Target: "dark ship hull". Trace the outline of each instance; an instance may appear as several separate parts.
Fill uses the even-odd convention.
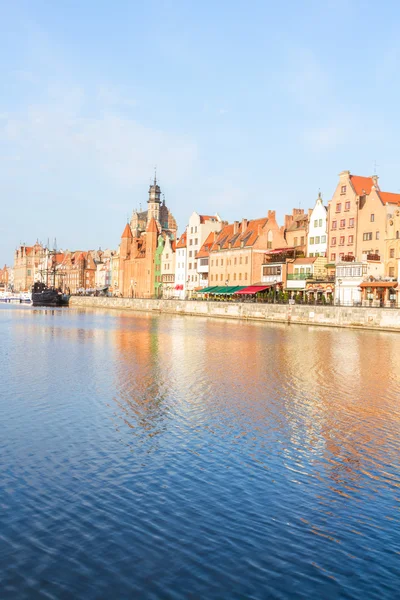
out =
[[[47,288],[47,287],[36,284],[32,291],[32,305],[35,306],[51,306],[49,307],[67,306],[69,301],[69,296],[61,293],[60,291],[52,288]]]

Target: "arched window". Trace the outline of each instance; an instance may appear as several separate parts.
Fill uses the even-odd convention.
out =
[[[400,235],[399,236],[399,231],[396,231],[396,239],[399,239]]]

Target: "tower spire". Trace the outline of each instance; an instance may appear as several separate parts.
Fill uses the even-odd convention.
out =
[[[154,169],[154,185],[157,185],[157,166],[155,166]]]

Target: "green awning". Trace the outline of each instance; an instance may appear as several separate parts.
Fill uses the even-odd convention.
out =
[[[213,291],[214,290],[218,289],[218,286],[211,286],[204,288],[200,290],[197,290],[197,293],[201,294],[205,293],[209,293]]]
[[[242,289],[247,286],[222,286],[217,288],[211,292],[212,294],[221,295],[231,295],[238,291]]]

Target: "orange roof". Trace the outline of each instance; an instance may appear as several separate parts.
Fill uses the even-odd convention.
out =
[[[209,256],[210,249],[214,240],[214,236],[215,236],[214,232],[211,232],[208,236],[197,254],[196,253],[196,258],[204,258]]]
[[[128,238],[132,238],[132,232],[129,223],[127,223],[122,234],[121,239]]]
[[[171,243],[172,250],[175,252],[176,248],[176,242],[174,239]]]
[[[232,248],[248,247],[254,245],[258,237],[259,227],[264,228],[268,221],[267,217],[248,221],[247,225],[242,234],[242,223],[238,224],[236,233],[234,233],[234,224],[225,225],[221,231],[218,234],[216,239],[212,245],[210,251],[215,251],[219,249],[227,249],[230,243]]]
[[[215,216],[205,215],[199,215],[200,219],[200,223],[202,224],[206,221],[211,220],[217,220]]]
[[[374,185],[374,180],[370,177],[366,177],[360,176],[350,175],[350,179],[355,191],[357,195],[370,194],[372,186]]]
[[[383,192],[379,191],[379,195],[383,203],[397,204],[400,205],[400,194],[387,192]]]
[[[157,224],[153,216],[148,223],[146,230],[148,232],[154,233],[158,233],[158,229]]]
[[[181,236],[176,246],[178,248],[186,248],[187,244],[187,235],[186,230]]]

